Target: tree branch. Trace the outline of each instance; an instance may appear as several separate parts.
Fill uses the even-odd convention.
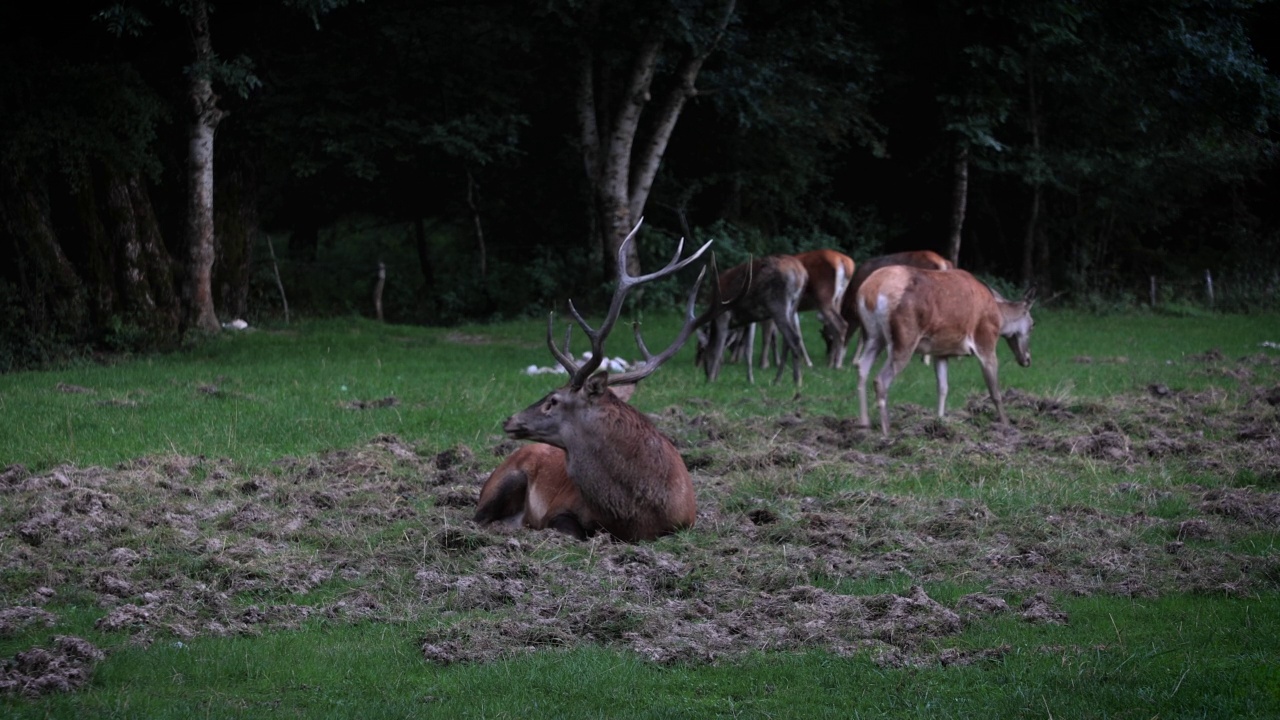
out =
[[[632,218],[641,216],[659,166],[684,105],[688,99],[698,94],[696,79],[705,61],[721,42],[736,6],[736,0],[726,0],[713,37],[705,47],[692,53],[676,72],[676,83],[667,96],[655,121],[653,132],[644,151],[632,164],[628,185],[629,210]]]

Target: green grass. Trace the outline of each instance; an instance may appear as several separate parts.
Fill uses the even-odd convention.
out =
[[[1173,598],[1145,601],[1086,597],[1062,603],[1073,618],[1071,626],[1030,625],[1015,619],[979,622],[948,644],[960,653],[998,648],[984,655],[968,655],[970,664],[898,668],[880,665],[867,656],[839,657],[825,653],[761,654],[732,664],[657,666],[628,655],[593,649],[572,652],[548,651],[492,663],[442,668],[425,664],[411,651],[415,628],[391,625],[325,626],[255,638],[230,638],[160,643],[149,648],[121,648],[98,670],[90,687],[80,693],[52,696],[38,703],[7,701],[5,717],[144,717],[148,718],[357,717],[752,717],[839,718],[1104,717],[1108,718],[1269,717],[1280,710],[1280,677],[1274,640],[1280,629],[1280,604],[1225,599],[1209,603]]]
[[[388,326],[357,318],[220,335],[188,351],[107,365],[80,364],[66,369],[0,375],[0,467],[20,461],[35,471],[65,462],[109,465],[146,454],[183,453],[228,458],[250,464],[348,446],[387,432],[443,449],[458,443],[478,444],[500,434],[500,421],[556,386],[555,376],[525,376],[522,368],[553,363],[544,345],[545,325],[533,321],[446,329]],[[1018,368],[1002,345],[1001,386],[1077,402],[1161,383],[1174,390],[1197,390],[1231,381],[1187,357],[1218,348],[1228,359],[1258,353],[1280,324],[1276,316],[1217,316],[1206,319],[1152,315],[1102,317],[1040,310],[1033,342],[1033,367]],[[856,371],[807,370],[801,398],[793,403],[790,381],[771,384],[771,371],[749,386],[741,366],[728,366],[717,384],[708,384],[692,363],[692,347],[686,347],[637,393],[634,403],[646,411],[705,402],[733,417],[775,414],[784,408],[837,416],[856,416]],[[890,407],[908,403],[934,408],[936,393],[932,370],[915,362],[894,381]],[[952,362],[949,408],[954,409],[972,395],[986,396],[977,363],[968,359]],[[674,333],[675,317],[646,318],[646,336],[654,347]],[[394,407],[352,410],[342,404],[396,397]],[[806,344],[818,355],[823,347],[815,323],[808,322]],[[625,332],[608,349],[629,358],[635,355]],[[59,384],[89,389],[91,393],[59,392]]]
[[[406,624],[309,622],[301,630],[251,637],[178,639],[163,635],[150,647],[136,647],[92,627],[105,611],[88,598],[60,597],[58,628],[33,627],[0,639],[0,658],[49,641],[52,634],[76,634],[111,650],[84,690],[32,700],[0,695],[3,717],[701,717],[1043,717],[1280,717],[1280,595],[1272,592],[1243,598],[1205,592],[1140,599],[1100,596],[1059,598],[1069,625],[1032,625],[1008,614],[978,621],[937,642],[962,654],[998,651],[967,665],[908,667],[878,664],[870,652],[841,657],[828,653],[768,654],[717,664],[660,666],[608,649],[546,650],[497,662],[440,667],[424,662],[416,642],[433,624],[457,621],[449,616]],[[540,321],[440,329],[387,326],[353,318],[225,334],[177,354],[0,376],[0,468],[16,462],[38,472],[61,463],[112,465],[146,455],[206,455],[261,469],[278,459],[361,445],[379,434],[397,434],[426,452],[465,444],[480,452],[500,439],[500,420],[557,385],[554,376],[526,377],[522,367],[550,364]],[[1116,394],[1141,394],[1152,383],[1191,393],[1240,382],[1192,356],[1216,349],[1229,359],[1269,352],[1258,343],[1280,340],[1276,315],[1175,317],[1148,314],[1104,317],[1039,310],[1030,369],[1018,368],[1002,346],[1002,385],[1079,408]],[[999,458],[959,454],[939,469],[901,475],[877,488],[817,469],[785,479],[754,477],[735,489],[729,503],[748,508],[755,498],[849,497],[850,513],[868,491],[926,500],[945,497],[979,501],[1001,518],[1036,517],[1082,505],[1116,514],[1144,513],[1176,521],[1192,511],[1184,496],[1149,499],[1112,492],[1123,481],[1160,489],[1196,482],[1206,487],[1250,486],[1275,493],[1274,478],[1251,470],[1132,476],[1082,461],[1060,467],[1027,467]],[[748,387],[742,367],[729,366],[717,384],[706,384],[687,347],[638,392],[633,403],[645,411],[721,412],[728,421],[792,412],[847,418],[856,412],[855,371],[809,370],[798,401],[787,378],[775,386],[769,371]],[[935,405],[933,371],[914,362],[894,383],[890,405]],[[911,581],[907,574],[887,579],[811,578],[816,584],[843,593],[903,592]],[[1277,532],[1266,526],[1247,536],[1187,543],[1231,543],[1232,551],[1277,562]],[[986,392],[975,361],[952,363],[950,409]],[[58,581],[57,568],[34,569],[6,560],[0,570],[0,587],[26,587]],[[675,329],[674,317],[646,318],[648,344],[658,347]],[[925,588],[944,605],[975,589],[958,580]],[[337,580],[288,602],[326,601],[347,589]],[[348,410],[343,403],[396,397],[395,407]],[[370,538],[392,540],[420,529],[392,523]],[[0,534],[0,556],[9,557],[18,542]],[[807,344],[820,352],[816,323],[808,322]],[[662,540],[671,553],[697,538]],[[743,438],[744,450],[760,448],[769,438]],[[58,383],[92,389],[91,393],[61,392]],[[612,351],[631,355],[622,332]],[[1170,537],[1153,533],[1148,542],[1160,546]]]

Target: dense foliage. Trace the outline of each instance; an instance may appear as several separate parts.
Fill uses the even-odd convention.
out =
[[[74,2],[53,17],[21,2],[0,9],[0,254],[12,259],[0,264],[0,370],[34,364],[76,349],[127,350],[175,345],[191,328],[188,150],[192,111],[188,77],[208,77],[221,110],[215,153],[213,299],[221,321],[292,312],[373,314],[377,267],[386,264],[381,306],[387,320],[433,324],[538,313],[567,296],[595,297],[602,277],[601,216],[610,217],[580,131],[584,106],[603,122],[617,115],[640,57],[657,46],[636,129],[620,146],[633,154],[631,198],[644,199],[640,264],[652,264],[680,234],[717,238],[721,264],[751,254],[832,245],[860,259],[883,250],[926,248],[945,252],[954,229],[961,265],[1013,284],[1036,282],[1044,296],[1095,308],[1134,303],[1204,301],[1208,272],[1219,308],[1274,307],[1280,266],[1267,250],[1278,239],[1276,117],[1280,107],[1274,3],[1245,0],[860,1],[544,0],[537,2],[293,1],[210,5],[200,0]],[[212,55],[197,63],[188,21],[207,4]],[[657,105],[686,87],[670,143],[663,145]],[[661,163],[650,190],[636,165],[657,143]],[[690,56],[706,53],[691,87],[681,86]],[[723,34],[715,23],[727,7],[732,16]],[[967,210],[960,226],[953,211],[958,196]],[[593,105],[581,103],[583,87],[594,88]]]

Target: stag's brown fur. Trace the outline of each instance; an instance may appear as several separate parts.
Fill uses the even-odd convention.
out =
[[[599,530],[601,526],[595,515],[568,474],[564,449],[543,443],[531,443],[515,450],[493,471],[482,487],[474,520],[480,524],[498,523],[537,530],[554,529],[582,540]],[[620,385],[609,389],[622,400],[628,401],[637,385]]]
[[[939,394],[938,417],[944,416],[947,390],[947,358],[968,355],[976,355],[1001,423],[1008,423],[998,385],[996,348],[1000,337],[1005,336],[1020,365],[1030,366],[1029,340],[1032,327],[1030,295],[1019,302],[1006,301],[967,272],[960,270],[935,271],[902,266],[889,266],[873,272],[857,291],[857,309],[866,336],[864,346],[856,360],[859,372],[859,424],[869,426],[865,382],[875,359],[883,348],[888,356],[876,380],[876,392],[882,432],[888,435],[887,393],[892,380],[906,365],[913,353],[934,355]]]
[[[599,373],[590,377],[581,388],[562,387],[505,421],[504,430],[513,438],[534,440],[564,449],[566,478],[576,487],[588,518],[614,536],[624,541],[649,540],[693,525],[696,518],[696,500],[691,478],[678,451],[647,417],[607,390],[608,374]]]
[[[499,523],[539,530],[552,528],[583,540],[601,527],[568,474],[564,450],[544,443],[532,443],[520,447],[512,453],[496,468],[483,485],[474,519],[478,524]]]

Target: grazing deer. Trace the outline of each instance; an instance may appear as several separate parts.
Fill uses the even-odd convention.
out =
[[[802,263],[807,273],[807,281],[797,307],[797,312],[816,310],[822,325],[822,332],[827,348],[827,367],[839,367],[843,361],[850,325],[842,315],[842,307],[846,291],[854,275],[855,263],[849,256],[834,250],[820,249],[793,255]],[[767,355],[776,342],[776,328],[771,321],[763,321],[762,326],[762,346],[760,368],[768,368]],[[800,334],[800,347],[807,366],[813,365]]]
[[[870,427],[865,384],[875,359],[883,349],[888,354],[875,383],[882,433],[888,435],[887,393],[894,378],[907,364],[913,353],[934,355],[939,398],[938,418],[944,415],[947,392],[947,358],[976,354],[1001,423],[1008,424],[998,385],[997,338],[1005,337],[1019,364],[1026,368],[1031,362],[1029,343],[1033,322],[1030,311],[1034,299],[1030,291],[1018,302],[1007,301],[964,270],[926,270],[905,266],[889,266],[873,272],[857,291],[857,308],[866,339],[855,361],[858,367],[859,426]]]
[[[580,502],[570,501],[546,514],[552,527],[567,509],[584,531],[598,527],[625,541],[652,539],[694,525],[697,504],[690,475],[679,453],[645,415],[628,404],[610,389],[632,385],[649,376],[680,349],[694,328],[720,309],[718,291],[709,309],[695,318],[695,306],[705,267],[688,297],[685,323],[671,346],[656,355],[649,353],[636,326],[635,338],[644,359],[635,368],[619,374],[596,373],[604,354],[604,342],[616,322],[628,291],[634,286],[674,274],[697,259],[710,246],[710,242],[682,261],[683,240],[671,261],[659,271],[638,277],[626,273],[626,248],[640,227],[638,223],[620,247],[617,260],[618,284],[609,309],[598,330],[589,326],[570,301],[569,310],[591,341],[591,357],[579,365],[567,351],[557,347],[553,338],[553,316],[548,319],[547,345],[552,354],[571,375],[569,383],[505,420],[503,428],[511,438],[534,440],[564,450],[564,473],[577,491]],[[542,459],[534,470],[550,479],[557,475],[554,460]],[[524,460],[540,455],[555,458],[554,454],[526,451]],[[515,503],[509,491],[496,505]],[[507,487],[517,487],[520,481],[507,476]],[[545,487],[555,489],[557,480],[549,479]],[[534,503],[543,497],[541,493],[533,495]]]
[[[808,277],[802,263],[793,256],[772,254],[725,270],[718,278],[716,300],[708,311],[712,317],[704,340],[700,337],[699,357],[710,382],[717,379],[724,361],[726,347],[734,328],[747,327],[747,365],[749,381],[754,382],[750,352],[754,335],[752,324],[768,320],[781,330],[784,342],[784,351],[774,383],[780,379],[788,353],[792,360],[793,378],[798,390],[802,383],[800,364],[802,357],[800,334],[796,320],[797,309]],[[732,299],[719,304],[721,295]]]
[[[934,270],[949,270],[955,267],[951,262],[933,251],[921,250],[894,253],[869,259],[857,266],[840,305],[842,318],[847,324],[849,330],[845,338],[845,345],[841,347],[835,367],[842,368],[848,341],[861,327],[856,300],[859,288],[873,272],[883,267],[899,265]],[[857,358],[861,351],[866,332],[861,332],[853,357]]]

